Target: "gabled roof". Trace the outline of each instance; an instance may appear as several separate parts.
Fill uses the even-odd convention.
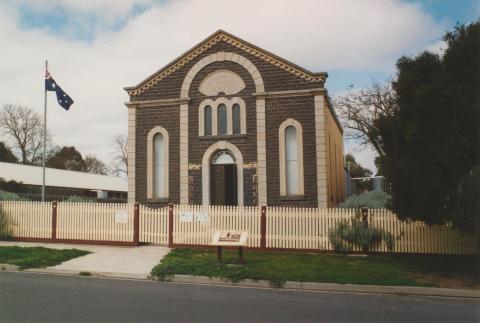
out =
[[[219,30],[183,54],[166,66],[159,70],[137,85],[132,87],[124,87],[129,95],[137,95],[142,93],[156,84],[161,80],[170,75],[220,41],[223,41],[257,57],[309,82],[316,83],[324,83],[328,75],[326,72],[319,72],[317,73],[311,72],[293,63],[288,61],[237,37],[222,30]]]
[[[65,170],[50,168],[46,168],[45,185],[53,187],[76,188],[80,189],[112,191],[127,192],[127,181],[115,176],[102,175],[75,171]],[[0,162],[0,177],[8,181],[13,180],[17,182],[21,182],[28,185],[42,185],[42,167],[21,164]]]

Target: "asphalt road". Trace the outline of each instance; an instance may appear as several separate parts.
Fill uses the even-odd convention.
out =
[[[190,285],[170,283],[48,275],[28,273],[0,272],[0,322],[241,322],[412,322],[480,322],[480,301],[467,299],[417,297],[386,295],[326,293],[279,290]]]

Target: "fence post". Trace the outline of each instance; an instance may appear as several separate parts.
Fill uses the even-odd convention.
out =
[[[369,209],[365,207],[363,207],[362,209],[361,207],[362,221],[364,226],[367,227],[368,227],[368,219]]]
[[[173,205],[174,204],[170,203],[168,205],[168,247],[172,248],[173,246],[173,219],[174,221],[173,212]]]
[[[133,238],[133,244],[137,246],[139,245],[139,204],[140,203],[136,202],[134,204],[134,212],[133,227],[134,231]]]
[[[53,201],[52,204],[52,231],[51,238],[52,240],[56,240],[57,232],[57,201]]]
[[[261,206],[261,215],[260,232],[261,236],[260,243],[260,247],[263,249],[267,248],[266,247],[266,206]]]

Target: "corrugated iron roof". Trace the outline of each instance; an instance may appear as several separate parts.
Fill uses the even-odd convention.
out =
[[[126,192],[128,190],[127,181],[121,178],[113,176],[96,174],[74,171],[50,168],[46,168],[46,174],[45,181],[47,186],[86,189],[93,190],[116,191]],[[11,163],[0,162],[0,177],[8,181],[12,180],[30,185],[42,185],[42,167]]]

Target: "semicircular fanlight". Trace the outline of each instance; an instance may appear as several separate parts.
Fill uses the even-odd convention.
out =
[[[218,70],[206,76],[202,81],[199,87],[199,91],[203,94],[207,96],[215,96],[222,92],[226,95],[232,95],[237,93],[241,91],[246,87],[245,83],[240,76],[235,73],[231,71],[225,70]]]

